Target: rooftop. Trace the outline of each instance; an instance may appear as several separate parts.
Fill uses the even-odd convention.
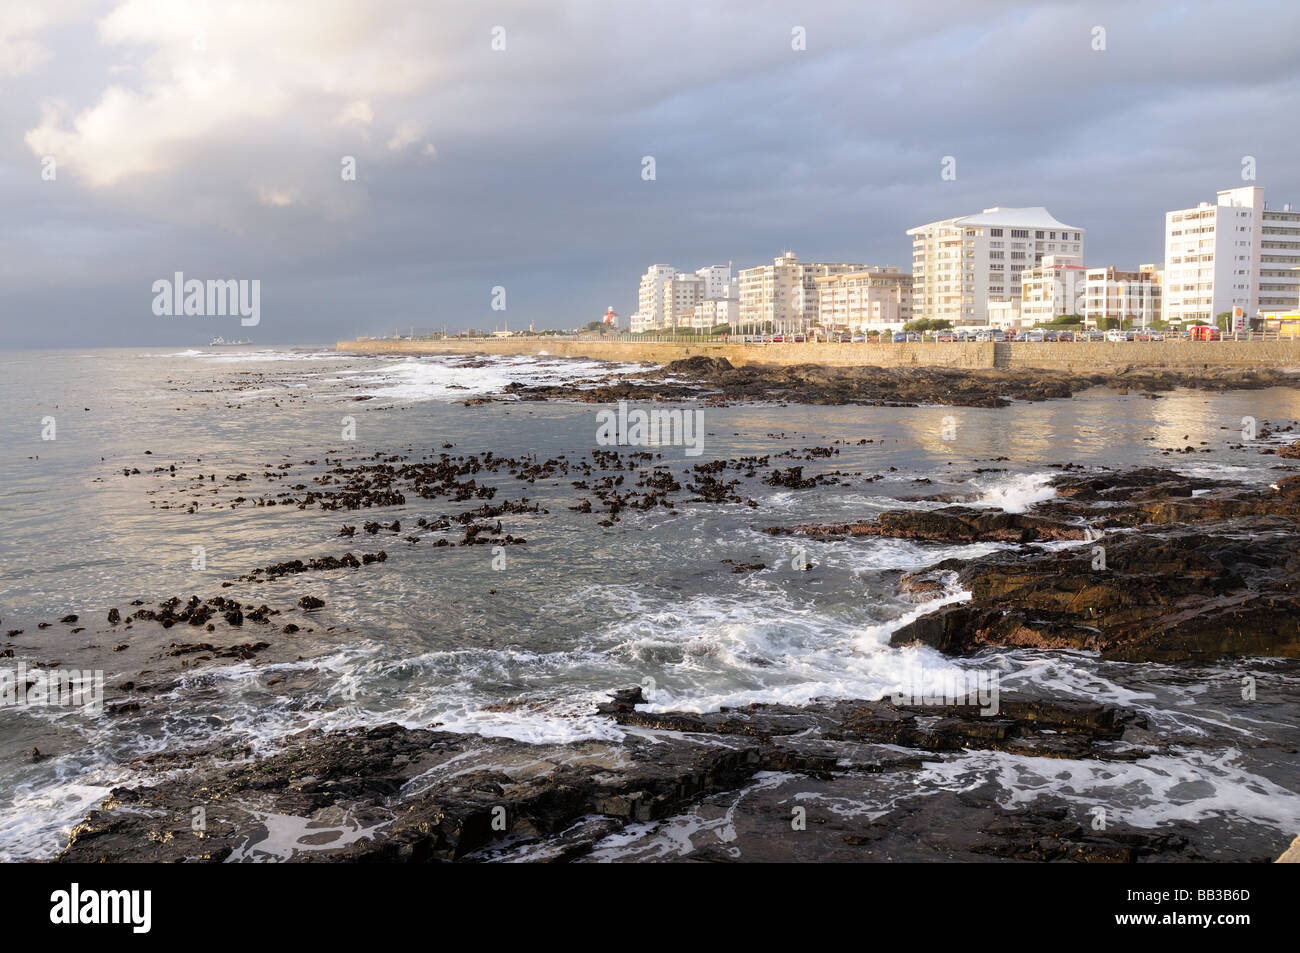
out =
[[[949,220],[952,224],[966,226],[985,226],[1082,231],[1083,229],[1056,220],[1044,206],[1016,207],[994,207],[985,209],[979,214],[960,217]],[[921,226],[908,230],[908,234],[913,234],[928,226]]]

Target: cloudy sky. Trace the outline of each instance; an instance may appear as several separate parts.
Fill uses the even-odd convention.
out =
[[[574,327],[613,307],[625,318],[635,309],[637,278],[649,263],[756,265],[791,247],[803,259],[911,265],[907,227],[996,205],[1045,205],[1060,220],[1086,228],[1086,264],[1129,267],[1163,258],[1163,214],[1242,184],[1242,157],[1250,155],[1270,203],[1300,202],[1295,116],[1300,112],[1300,3],[1276,2],[837,2],[550,0],[445,3],[408,0],[2,0],[0,17],[0,347],[203,344],[213,334],[252,336],[257,343],[317,343],[404,327]],[[179,270],[188,278],[260,279],[261,325],[242,329],[237,319],[155,316],[153,283]],[[493,287],[506,288],[506,311],[491,310]],[[941,178],[943,156],[956,158],[956,179]],[[643,156],[654,157],[654,180],[643,179]],[[343,178],[346,156],[355,159],[356,180]]]

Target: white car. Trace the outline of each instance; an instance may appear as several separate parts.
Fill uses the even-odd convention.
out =
[[[1127,340],[1127,332],[1119,329],[1112,329],[1105,332],[1105,340],[1109,342],[1123,342]]]

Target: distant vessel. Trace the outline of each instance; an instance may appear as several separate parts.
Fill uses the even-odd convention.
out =
[[[243,346],[252,344],[251,339],[245,340],[235,340],[227,341],[222,337],[219,336],[212,339],[209,344],[210,347],[231,346]]]

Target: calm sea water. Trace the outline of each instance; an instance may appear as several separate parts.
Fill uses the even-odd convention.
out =
[[[949,491],[982,505],[1018,509],[1049,497],[1053,464],[1195,468],[1227,479],[1272,482],[1277,459],[1235,449],[1244,415],[1261,421],[1300,419],[1300,392],[1282,389],[1219,395],[1187,390],[1152,400],[1094,390],[1074,399],[996,409],[771,406],[705,407],[703,457],[664,446],[662,462],[679,472],[714,458],[772,453],[833,444],[841,454],[815,462],[782,459],[809,472],[843,471],[843,485],[790,491],[747,480],[757,507],[705,504],[633,513],[609,528],[568,509],[581,495],[561,476],[527,485],[503,472],[477,478],[501,488],[494,502],[526,496],[550,512],[503,518],[504,530],[527,539],[494,568],[491,547],[408,544],[402,537],[421,518],[474,507],[410,496],[404,506],[339,513],[295,506],[229,508],[240,487],[223,479],[244,471],[250,498],[269,492],[259,475],[293,465],[283,484],[309,483],[326,460],[379,453],[586,457],[596,445],[597,406],[577,403],[499,403],[466,407],[463,401],[500,392],[513,381],[581,380],[613,372],[635,376],[641,369],[573,360],[345,357],[326,351],[281,348],[0,352],[0,629],[23,632],[0,641],[14,656],[0,665],[41,664],[105,670],[108,700],[121,697],[122,680],[166,687],[136,713],[0,708],[0,858],[51,857],[72,825],[114,785],[139,779],[126,762],[140,754],[215,741],[248,742],[263,750],[303,727],[326,728],[395,721],[539,741],[617,736],[618,728],[588,713],[602,693],[653,679],[656,707],[707,710],[755,701],[804,702],[817,697],[878,697],[910,681],[958,666],[996,667],[1003,689],[1131,705],[1147,713],[1156,735],[1173,746],[1169,752],[1131,765],[1045,761],[987,752],[953,756],[925,771],[920,783],[937,791],[994,783],[1006,804],[1026,804],[1043,792],[1087,804],[1103,797],[1125,820],[1145,827],[1180,820],[1215,826],[1238,849],[1272,853],[1300,829],[1300,673],[1289,663],[1254,661],[1208,669],[1104,663],[1083,654],[993,653],[972,661],[888,646],[889,632],[919,609],[894,595],[899,572],[996,546],[942,547],[887,540],[807,542],[810,572],[794,569],[797,550],[761,530],[770,525],[869,517],[884,508],[940,505],[917,498]],[[165,653],[171,644],[200,634],[140,624],[108,633],[107,608],[224,594],[289,610],[303,593],[319,595],[327,605],[309,617],[287,612],[277,621],[271,647],[250,661],[214,660],[190,669]],[[386,549],[386,564],[221,587],[258,566],[303,557]],[[404,533],[338,538],[339,526],[400,519]],[[1239,700],[1240,675],[1254,672],[1269,689],[1244,710]],[[188,512],[199,473],[216,475],[196,511]],[[1159,449],[1204,443],[1211,452],[1163,457]],[[733,574],[724,559],[765,565],[763,571]],[[220,644],[260,636],[250,625],[243,636],[202,634]],[[280,621],[304,626],[293,638],[278,635]],[[945,417],[955,418],[956,439],[943,440]],[[345,417],[355,419],[355,440],[343,439]],[[56,620],[75,612],[84,632]]]

